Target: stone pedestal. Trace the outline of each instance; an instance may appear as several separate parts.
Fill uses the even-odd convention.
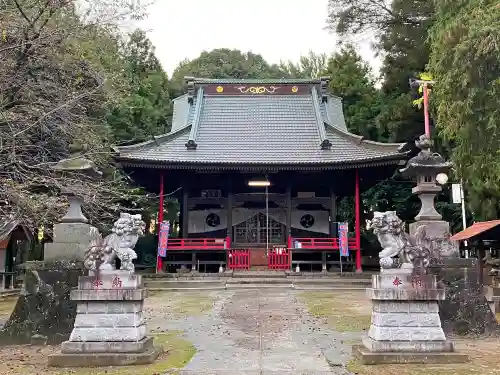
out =
[[[484,286],[483,290],[487,301],[491,311],[494,314],[500,313],[500,287],[496,286]]]
[[[431,261],[439,261],[442,257],[446,258],[459,257],[459,249],[458,242],[454,241],[450,241],[451,234],[450,231],[450,226],[448,222],[441,220],[418,220],[409,224],[409,231],[410,235],[416,235],[418,227],[425,226],[426,239],[431,240],[431,249],[437,249],[433,252]]]
[[[372,275],[372,288],[366,290],[372,302],[372,322],[367,336],[363,340],[363,346],[354,346],[353,351],[363,364],[402,363],[443,363],[464,362],[468,361],[468,357],[454,352],[453,343],[447,340],[441,326],[438,302],[445,299],[444,289],[438,288],[435,276],[431,275],[414,276],[408,271],[400,269],[383,271],[380,275]]]
[[[62,259],[72,261],[83,261],[84,255],[90,244],[99,234],[98,230],[89,224],[77,222],[67,222],[63,223],[54,224],[54,230],[53,243],[46,243],[44,247],[44,261],[56,261]]]
[[[146,336],[146,327],[143,315],[143,307],[146,291],[143,287],[142,276],[119,270],[103,272],[98,276],[83,276],[79,278],[78,289],[71,292],[71,299],[77,302],[77,314],[73,330],[68,341],[62,343],[60,353],[49,356],[49,366],[62,367],[87,367],[148,364],[154,362],[161,352],[163,348],[154,347],[152,338]]]

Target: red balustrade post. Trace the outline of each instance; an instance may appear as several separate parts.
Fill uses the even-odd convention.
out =
[[[160,228],[162,221],[163,223],[164,203],[164,176],[163,172],[160,172],[160,184],[159,199],[158,220],[159,223],[158,228]],[[161,272],[162,270],[162,259],[157,253],[157,272]]]
[[[291,235],[289,235],[287,239],[287,246],[289,249],[292,248],[293,244],[293,240]]]
[[[362,272],[361,262],[360,235],[360,200],[359,177],[359,172],[356,168],[355,177],[355,228],[356,250],[356,259],[355,257],[356,272]]]

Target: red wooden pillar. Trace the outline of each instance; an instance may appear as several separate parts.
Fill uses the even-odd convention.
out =
[[[164,207],[164,176],[163,172],[160,172],[160,181],[159,200],[158,221],[158,228],[160,228],[160,226],[163,221]],[[161,272],[162,270],[162,259],[161,257],[157,255],[157,272]]]
[[[359,172],[356,168],[355,177],[355,229],[356,251],[356,256],[355,260],[356,272],[362,272],[361,263],[361,252],[360,245],[361,241],[360,236],[360,201],[359,178]]]

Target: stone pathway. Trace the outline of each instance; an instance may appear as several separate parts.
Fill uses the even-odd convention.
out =
[[[349,360],[352,340],[361,337],[357,334],[343,334],[329,330],[323,323],[309,314],[306,308],[298,300],[294,290],[283,290],[263,289],[261,290],[247,290],[212,292],[215,302],[211,312],[201,317],[188,317],[180,319],[173,319],[158,313],[157,307],[152,309],[156,312],[150,316],[148,325],[153,329],[184,330],[186,338],[196,346],[198,351],[189,364],[180,371],[180,375],[269,375],[273,374],[288,375],[321,375],[325,374],[341,375],[348,374],[343,365]],[[337,366],[329,366],[326,356],[336,362]]]

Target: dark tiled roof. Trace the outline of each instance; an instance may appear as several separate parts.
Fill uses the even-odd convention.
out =
[[[198,90],[191,105],[186,105],[186,98],[182,97],[176,101],[174,117],[173,131],[154,140],[131,146],[117,147],[118,159],[124,163],[140,164],[144,162],[178,164],[228,164],[319,165],[332,165],[367,164],[375,162],[392,161],[396,162],[404,157],[398,150],[399,144],[383,144],[364,140],[360,137],[346,131],[340,98],[328,96],[327,101],[323,102],[313,85],[308,93],[301,95],[204,95],[202,89]],[[321,144],[326,139],[332,144],[330,149],[322,149]],[[210,84],[227,82],[231,80],[206,80]],[[186,145],[190,139],[196,146],[189,150]],[[306,80],[315,84],[320,81]]]

